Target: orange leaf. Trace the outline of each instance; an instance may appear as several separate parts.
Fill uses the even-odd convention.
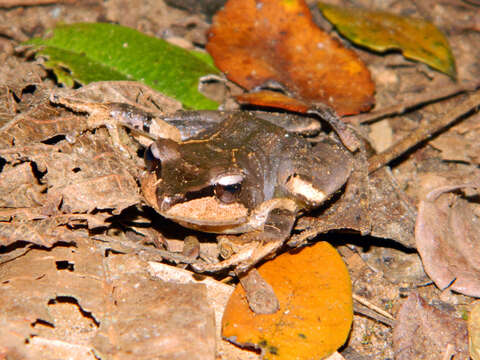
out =
[[[269,358],[284,359],[300,358],[305,359],[320,359],[333,353],[345,342],[349,333],[353,317],[352,296],[351,286],[348,270],[336,250],[328,242],[320,242],[314,246],[305,248],[299,252],[292,252],[283,254],[261,266],[258,271],[273,288],[280,304],[280,310],[273,314],[256,314],[251,311],[246,301],[245,292],[241,286],[237,286],[228,303],[222,321],[223,336],[240,345],[255,344],[264,349]]]
[[[303,0],[230,0],[216,16],[209,32],[209,41],[206,48],[214,59],[216,65],[226,74],[228,78],[249,90],[272,81],[283,84],[294,97],[306,102],[313,107],[320,104],[326,104],[334,108],[340,115],[353,114],[370,109],[373,103],[374,86],[368,70],[353,51],[345,48],[337,41],[321,30],[314,24],[309,9]]]

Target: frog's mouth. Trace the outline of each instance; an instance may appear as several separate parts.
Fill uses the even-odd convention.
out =
[[[213,196],[207,196],[178,203],[168,206],[161,206],[164,204],[159,204],[161,211],[161,215],[174,221],[179,223],[183,226],[199,230],[210,232],[217,232],[222,233],[227,232],[231,228],[237,228],[248,221],[249,211],[243,204],[237,202],[226,204],[219,201]]]

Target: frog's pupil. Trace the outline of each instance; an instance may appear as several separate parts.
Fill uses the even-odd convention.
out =
[[[241,190],[241,185],[242,184],[239,183],[235,184],[226,185],[216,184],[215,186],[214,191],[217,198],[224,203],[230,203],[236,201]]]

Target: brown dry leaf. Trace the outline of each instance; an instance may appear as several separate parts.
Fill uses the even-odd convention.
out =
[[[55,3],[70,2],[75,2],[75,0],[0,0],[0,6],[5,8],[23,6],[37,6]]]
[[[21,209],[17,209],[10,211],[10,215],[8,219],[0,222],[0,245],[6,246],[19,241],[25,241],[45,247],[49,247],[58,242],[71,242],[76,235],[64,225],[71,222],[81,220],[83,218],[82,214],[75,214],[52,216],[40,215],[43,209],[33,208],[32,211]],[[89,222],[98,223],[97,215],[93,220],[89,218],[82,220]],[[7,211],[3,210],[2,214]]]
[[[17,165],[5,164],[1,172],[0,181],[0,192],[2,195],[0,198],[0,207],[10,208],[29,207],[39,206],[45,202],[45,196],[44,191],[46,187],[44,184],[40,184],[34,173],[31,163],[25,162]]]
[[[473,360],[480,360],[480,302],[475,303],[471,305],[468,321],[469,348],[470,355]]]
[[[21,256],[0,265],[1,319],[0,340],[3,352],[10,356],[17,355],[21,358],[38,359],[70,358],[79,359],[94,359],[100,356],[121,359],[131,358],[146,359],[156,358],[167,359],[202,359],[212,359],[215,353],[215,334],[213,313],[206,300],[205,286],[201,284],[179,284],[152,279],[146,271],[148,265],[134,256],[109,254],[107,258],[101,243],[94,243],[86,237],[76,236],[74,245],[56,246],[49,251],[34,248]]]
[[[135,178],[138,169],[133,162],[123,156],[113,147],[105,129],[99,129],[94,133],[85,133],[89,126],[84,116],[75,115],[65,109],[52,107],[48,101],[48,93],[43,89],[36,89],[37,96],[43,100],[28,111],[17,116],[2,128],[2,147],[0,155],[5,162],[0,179],[0,188],[4,190],[2,218],[4,222],[0,224],[0,243],[7,245],[19,240],[28,241],[44,246],[50,246],[69,237],[63,226],[67,224],[74,225],[87,223],[89,227],[105,226],[105,218],[141,201],[139,191]],[[147,89],[138,89],[148,97]],[[105,210],[109,211],[89,214],[95,210]],[[131,86],[133,97],[135,88]],[[108,92],[105,87],[100,90]]]
[[[274,314],[256,314],[250,310],[244,290],[238,285],[227,304],[222,322],[223,336],[233,342],[244,346],[255,345],[263,349],[269,358],[285,359],[300,358],[323,358],[333,353],[346,341],[353,317],[352,298],[350,279],[347,268],[334,248],[326,242],[321,242],[311,247],[304,248],[299,252],[286,253],[262,265],[258,270],[261,275],[273,288],[280,304],[280,310]]]
[[[103,314],[96,311],[105,308],[105,300],[102,277],[102,257],[100,252],[88,245],[88,239],[77,236],[76,240],[77,246],[58,246],[50,251],[35,249],[29,251],[24,255],[0,265],[1,321],[0,341],[4,347],[4,352],[9,355],[16,354],[20,357],[29,359],[40,358],[46,359],[61,358],[68,347],[71,353],[78,353],[77,360],[84,356],[88,359],[95,359],[87,342],[94,334],[98,320]],[[57,303],[69,304],[72,321],[77,325],[63,323],[59,324],[54,308]],[[78,313],[83,313],[79,320]],[[87,314],[95,310],[95,314]]]
[[[5,52],[0,55],[0,63],[2,63],[2,70],[0,73],[0,126],[2,126],[7,122],[15,117],[17,113],[25,110],[41,101],[41,96],[38,96],[38,88],[43,88],[41,79],[45,76],[46,72],[40,65],[29,62],[23,62],[17,57],[8,56]]]
[[[447,132],[433,139],[429,142],[432,146],[441,151],[441,155],[442,159],[452,161],[459,161],[480,164],[480,143],[478,140],[480,136],[480,125],[479,127],[480,114],[477,113],[466,119],[459,124],[453,127]]]
[[[26,111],[19,114],[9,121],[1,128],[0,135],[0,149],[10,149],[13,145],[18,146],[25,145],[32,146],[40,142],[45,142],[60,135],[68,135],[73,137],[77,134],[84,132],[88,128],[87,123],[82,116],[73,114],[61,108],[53,108],[48,101],[50,91],[44,88],[40,88],[35,91],[35,97],[38,102],[35,106],[31,106]]]
[[[74,141],[77,136],[88,130],[93,130],[100,126],[111,125],[107,118],[103,122],[97,119],[93,121],[75,113],[88,112],[84,110],[72,112],[60,106],[52,107],[50,102],[51,90],[41,88],[35,93],[38,103],[14,118],[2,127],[0,134],[0,148],[8,148],[14,145],[31,145],[35,143],[47,141],[62,135],[67,137],[70,141]],[[137,82],[122,81],[118,82],[101,82],[93,83],[79,89],[72,90],[68,89],[57,89],[51,93],[58,97],[82,103],[90,103],[93,111],[103,103],[122,103],[135,106],[154,115],[173,112],[181,108],[180,103],[154,91],[150,88]],[[105,117],[106,114],[99,114]]]
[[[193,283],[200,283],[205,285],[207,291],[208,303],[212,306],[215,313],[215,319],[217,342],[217,360],[223,359],[228,360],[236,359],[247,360],[257,360],[261,357],[257,354],[245,349],[241,349],[227,341],[221,338],[221,326],[223,313],[229,298],[234,290],[234,287],[215,280],[210,277],[200,277],[196,274],[189,271],[156,262],[149,262],[148,272],[154,277],[164,281],[184,284]]]
[[[426,272],[440,289],[449,288],[465,295],[480,297],[480,220],[475,209],[476,205],[457,195],[450,194],[454,191],[471,186],[467,185],[451,185],[436,188],[427,194],[425,199],[420,201],[415,229],[416,244]]]
[[[225,73],[229,79],[249,90],[274,82],[282,84],[294,97],[314,107],[323,104],[333,107],[340,115],[353,114],[368,110],[373,104],[374,85],[367,69],[352,50],[347,49],[316,26],[304,0],[230,0],[216,16],[208,35],[209,39],[206,48],[215,60],[215,64]]]
[[[95,348],[103,357],[123,359],[149,359],[156,358],[160,359],[205,360],[213,359],[215,355],[215,327],[214,314],[207,301],[206,294],[206,287],[202,284],[181,284],[151,279],[146,270],[148,265],[134,256],[114,256],[108,261],[107,268],[113,274],[117,274],[112,279],[112,286],[111,303],[105,318],[101,323],[93,342]]]
[[[454,316],[453,313],[440,310],[428,304],[416,293],[412,293],[402,305],[397,316],[397,322],[393,331],[393,342],[395,354],[395,359],[402,360],[409,360],[413,359],[422,360],[435,360],[445,358],[444,355],[449,345],[454,347],[455,360],[469,359],[468,352],[467,327],[466,321]]]

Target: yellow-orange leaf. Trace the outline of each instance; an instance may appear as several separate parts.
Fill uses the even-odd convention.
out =
[[[326,104],[334,108],[340,115],[357,113],[369,109],[373,103],[374,86],[367,68],[353,51],[345,48],[337,41],[317,27],[304,0],[230,0],[225,4],[224,9],[218,12],[208,35],[209,39],[206,49],[213,57],[216,65],[225,73],[228,78],[249,90],[273,82],[281,83],[294,97],[314,107],[320,104]]]
[[[382,52],[392,49],[400,49],[405,57],[426,63],[426,64],[455,78],[456,72],[454,58],[446,38],[433,24],[425,20],[409,17],[402,17],[379,11],[372,11],[355,8],[347,8],[319,3],[318,5],[325,17],[336,26],[339,32],[353,42],[374,50]]]
[[[328,242],[320,242],[313,246],[283,254],[261,266],[258,271],[273,288],[280,304],[280,310],[274,314],[256,314],[251,311],[246,301],[245,293],[241,286],[237,287],[230,299],[224,314],[222,324],[223,336],[238,344],[255,344],[265,350],[265,359],[321,359],[335,352],[346,340],[349,333],[353,317],[352,296],[350,279],[347,268],[336,250]]]

